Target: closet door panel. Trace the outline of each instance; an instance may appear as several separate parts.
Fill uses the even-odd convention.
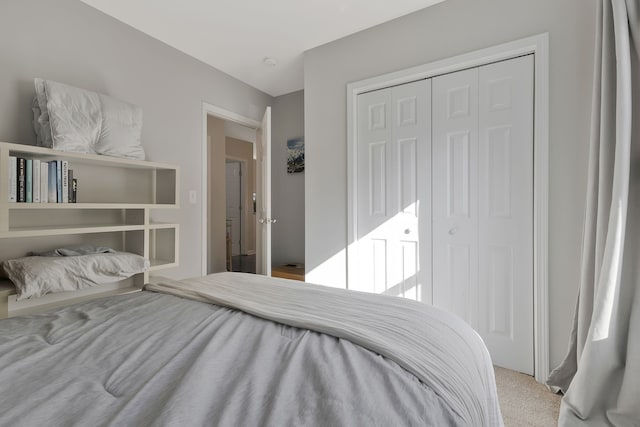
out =
[[[481,67],[479,71],[479,231],[479,264],[481,317],[477,329],[485,341],[496,364],[533,375],[533,56],[530,55]]]
[[[358,179],[357,200],[358,276],[359,280],[348,285],[352,289],[378,293],[385,292],[388,287],[388,274],[387,267],[389,255],[388,224],[394,215],[389,195],[393,188],[392,178],[389,174],[388,168],[393,153],[392,140],[391,89],[385,89],[358,96],[358,144],[357,149]]]
[[[392,87],[393,117],[394,115],[393,134],[395,157],[395,163],[391,168],[395,173],[394,206],[396,214],[393,221],[394,239],[393,259],[389,261],[390,279],[394,286],[386,293],[420,301],[431,302],[430,265],[431,261],[430,246],[430,167],[430,149],[429,145],[430,119],[430,80],[422,80]]]
[[[351,289],[401,296],[422,301],[426,295],[428,303],[431,295],[430,280],[430,177],[429,124],[431,115],[428,100],[430,96],[430,82],[423,80],[364,94],[358,96],[358,145],[357,149],[358,177],[357,201],[358,275],[357,283],[350,283]]]
[[[433,192],[432,197],[433,232],[433,304],[439,307],[458,314],[474,327],[477,323],[478,269],[478,236],[477,191],[478,169],[477,161],[478,151],[478,69],[471,69],[433,78],[432,117]]]

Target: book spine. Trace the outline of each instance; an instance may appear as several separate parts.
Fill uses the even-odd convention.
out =
[[[71,189],[70,202],[72,203],[76,203],[77,201],[77,179],[73,178],[71,182]]]
[[[61,173],[62,181],[62,203],[69,203],[69,196],[68,198],[69,190],[69,175],[68,177],[69,170],[69,166],[68,161],[64,160],[62,162],[62,169]]]
[[[68,171],[68,202],[71,203],[72,203],[72,189],[73,175],[73,171],[74,170],[70,169]]]
[[[57,186],[56,182],[57,178],[57,171],[56,173],[57,165],[57,161],[52,161],[48,163],[49,167],[49,177],[48,188],[49,190],[48,195],[49,203],[57,203]]]
[[[41,203],[40,190],[40,182],[41,184],[40,175],[41,169],[40,165],[41,161],[34,158],[32,169],[32,183],[33,203]]]
[[[61,203],[63,202],[62,195],[62,161],[58,160],[56,162],[56,197],[57,203]]]
[[[26,183],[25,178],[26,170],[25,172],[26,166],[26,160],[23,158],[18,158],[17,161],[17,202],[25,202],[26,198]]]
[[[33,195],[32,193],[33,189],[33,162],[31,159],[27,159],[26,162],[26,197],[25,201],[28,203],[32,203],[32,199]]]
[[[48,168],[49,166],[47,162],[41,161],[41,182],[40,186],[41,190],[41,203],[48,203],[48,198],[49,190],[48,186],[49,178],[48,174],[49,174]]]
[[[9,173],[9,202],[16,202],[17,200],[17,157],[13,156],[9,156],[9,169],[8,167]]]

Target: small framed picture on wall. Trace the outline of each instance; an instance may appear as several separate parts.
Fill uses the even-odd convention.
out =
[[[296,173],[303,172],[305,163],[304,150],[304,138],[300,137],[301,138],[296,138],[287,140],[288,157],[287,160],[287,173]]]

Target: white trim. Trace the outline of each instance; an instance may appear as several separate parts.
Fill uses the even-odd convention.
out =
[[[224,120],[231,121],[258,130],[261,126],[261,122],[238,114],[220,107],[204,102],[202,104],[202,155],[201,162],[202,173],[201,182],[202,194],[201,201],[202,205],[201,216],[202,235],[201,248],[202,257],[201,260],[201,271],[203,276],[208,274],[207,268],[208,218],[207,206],[208,204],[208,155],[207,132],[207,116],[210,115]]]
[[[534,54],[534,97],[535,101],[534,112],[534,368],[536,381],[545,382],[549,372],[548,290],[548,164],[549,79],[548,75],[549,53],[548,33],[545,33],[442,60],[347,84],[347,163],[348,167],[347,236],[347,287],[356,272],[349,265],[351,261],[356,259],[356,216],[354,202],[357,197],[356,169],[357,165],[356,147],[357,135],[356,119],[357,115],[357,95],[362,93],[419,80],[529,54]]]

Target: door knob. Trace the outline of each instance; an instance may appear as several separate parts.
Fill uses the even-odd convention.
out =
[[[404,234],[410,234],[411,230],[410,232],[410,228],[409,230],[408,228],[404,230]]]
[[[457,233],[458,229],[457,227],[454,227],[452,228],[448,231],[449,235],[455,235]]]

